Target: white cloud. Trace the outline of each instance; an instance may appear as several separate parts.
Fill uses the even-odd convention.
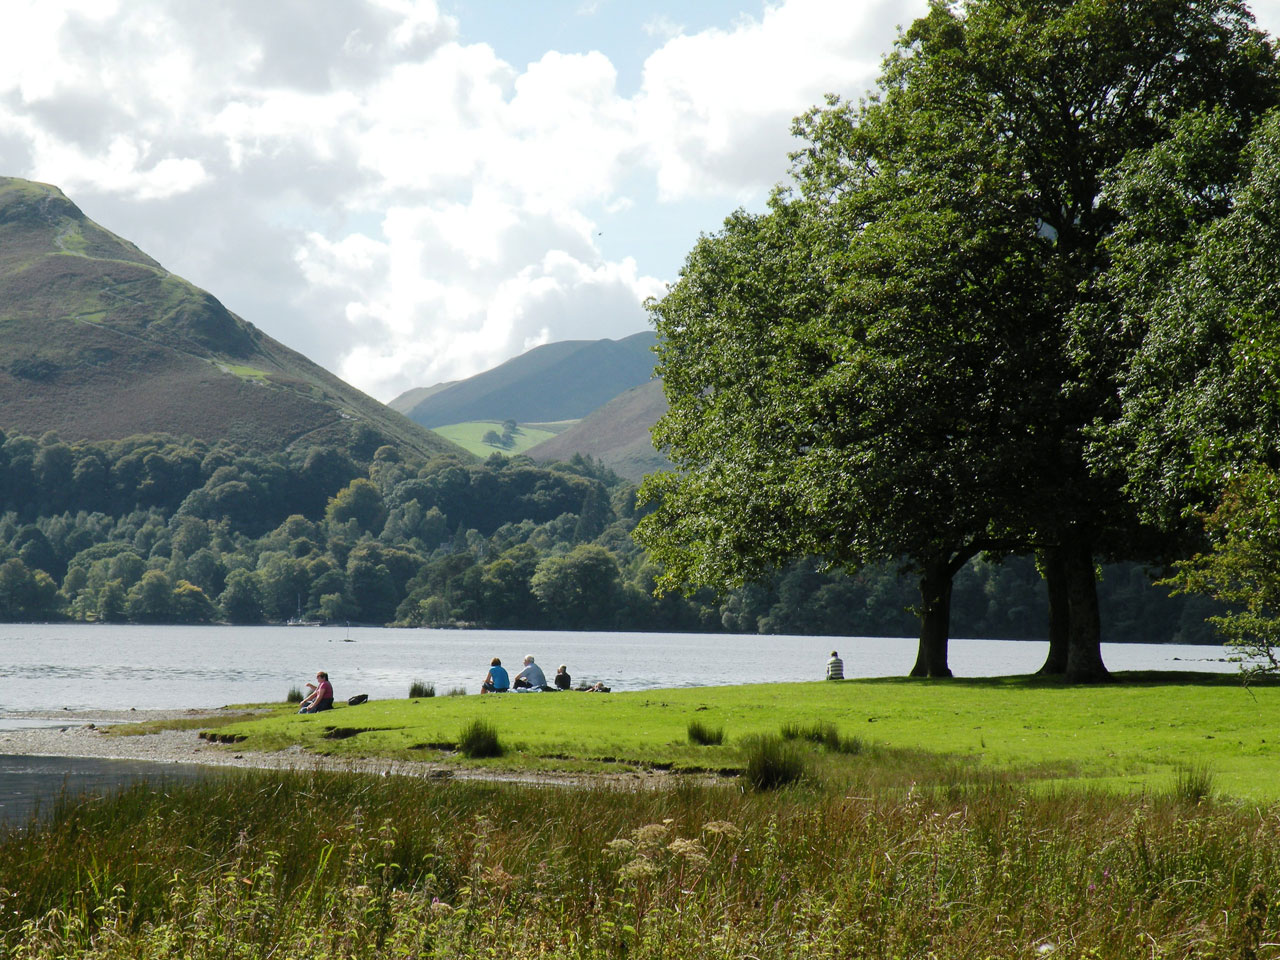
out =
[[[368,0],[316,5],[312,0],[227,0],[205,5],[179,0],[13,0],[0,41],[0,172],[58,183],[86,211],[268,332],[384,400],[411,387],[470,375],[547,340],[625,336],[645,327],[642,299],[663,292],[663,280],[638,264],[634,248],[661,246],[649,233],[720,197],[725,208],[764,194],[786,171],[790,119],[830,90],[857,93],[865,86],[893,35],[891,23],[924,9],[924,1],[788,0],[717,30],[688,35],[673,21],[655,16],[646,27],[657,39],[635,96],[620,95],[617,68],[606,52],[548,52],[518,70],[488,43],[460,42],[459,26],[431,0]],[[678,237],[717,227],[715,221],[680,228]]]

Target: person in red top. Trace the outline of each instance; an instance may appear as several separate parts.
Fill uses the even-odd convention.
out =
[[[326,671],[319,671],[316,676],[318,683],[301,703],[298,713],[313,713],[332,709],[333,699],[333,690]]]

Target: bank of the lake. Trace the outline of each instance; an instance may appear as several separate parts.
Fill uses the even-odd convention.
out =
[[[0,686],[0,716],[30,710],[209,709],[229,704],[278,701],[321,669],[329,671],[340,700],[361,692],[376,700],[404,698],[415,679],[434,684],[439,693],[458,686],[474,693],[494,655],[511,665],[530,652],[551,672],[563,662],[576,681],[602,681],[617,690],[796,682],[822,678],[829,651],[839,649],[850,678],[903,676],[911,669],[917,649],[914,638],[813,637],[706,634],[420,630],[347,627],[191,627],[89,624],[4,624],[0,626],[0,655],[5,683]],[[1045,658],[1047,643],[957,638],[951,642],[951,666],[958,677],[1033,674]],[[1235,671],[1221,647],[1139,644],[1104,644],[1104,657],[1112,670]]]

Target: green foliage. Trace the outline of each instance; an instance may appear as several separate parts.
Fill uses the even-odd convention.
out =
[[[949,784],[919,757],[885,762],[891,783],[869,766],[852,794],[843,782],[825,790],[753,792],[686,784],[675,790],[555,789],[347,774],[273,772],[220,776],[195,784],[135,785],[114,796],[82,802],[65,797],[43,821],[0,838],[0,886],[6,890],[0,953],[39,960],[67,957],[306,957],[324,960],[369,955],[536,958],[791,957],[1032,956],[1068,952],[1083,957],[1178,956],[1263,957],[1280,932],[1268,894],[1280,885],[1280,829],[1254,809],[1072,791],[1039,792],[969,778],[953,768]],[[512,825],[529,825],[518,844],[509,842]]]
[[[304,695],[301,689],[296,686],[291,686],[288,691],[285,700],[286,703],[293,704],[299,704],[303,700]]]
[[[411,699],[424,698],[430,698],[436,696],[435,684],[419,680],[414,680],[410,686],[408,696]]]
[[[785,723],[780,730],[780,735],[784,741],[804,741],[820,746],[834,753],[856,754],[862,751],[863,745],[860,739],[841,737],[835,724],[829,721],[818,720],[807,723]]]
[[[1176,572],[1168,582],[1180,591],[1206,594],[1228,606],[1229,612],[1210,619],[1232,649],[1249,679],[1280,673],[1280,474],[1259,466],[1229,484],[1218,507],[1204,522],[1210,549],[1178,564]]]
[[[718,746],[724,743],[724,730],[722,726],[711,726],[699,720],[693,720],[688,723],[687,733],[689,742],[696,745],[707,746]]]
[[[792,190],[775,193],[764,215],[735,214],[690,252],[678,283],[651,310],[660,337],[658,367],[671,406],[654,433],[678,469],[646,479],[641,494],[656,507],[636,531],[662,569],[659,587],[737,588],[806,553],[851,570],[872,562],[902,562],[920,578],[921,654],[914,672],[948,675],[945,652],[952,577],[978,553],[1041,552],[1066,606],[1066,649],[1045,668],[1081,679],[1103,676],[1093,574],[1097,556],[1154,561],[1177,549],[1182,526],[1145,527],[1124,491],[1124,473],[1085,455],[1088,441],[1113,416],[1139,326],[1121,322],[1137,292],[1105,274],[1141,212],[1121,202],[1129,162],[1175,139],[1189,117],[1216,108],[1238,134],[1280,101],[1272,51],[1238,3],[1162,0],[1157,4],[983,0],[961,5],[935,4],[904,33],[884,64],[877,95],[854,103],[833,98],[797,121]],[[1257,254],[1273,272],[1275,247],[1262,244]]]
[[[757,791],[772,790],[799,782],[806,775],[805,757],[793,743],[778,736],[768,734],[747,738],[742,745],[745,758],[743,779]]]
[[[477,759],[500,757],[505,751],[500,741],[496,727],[487,721],[477,719],[464,726],[458,736],[458,749],[466,758]]]

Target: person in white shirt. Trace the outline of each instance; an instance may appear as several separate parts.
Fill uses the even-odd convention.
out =
[[[843,663],[837,652],[833,650],[827,663],[826,680],[844,680],[843,667]]]
[[[525,655],[522,670],[512,678],[512,689],[525,689],[540,690],[547,686],[546,679],[542,669],[535,663],[534,655]]]

